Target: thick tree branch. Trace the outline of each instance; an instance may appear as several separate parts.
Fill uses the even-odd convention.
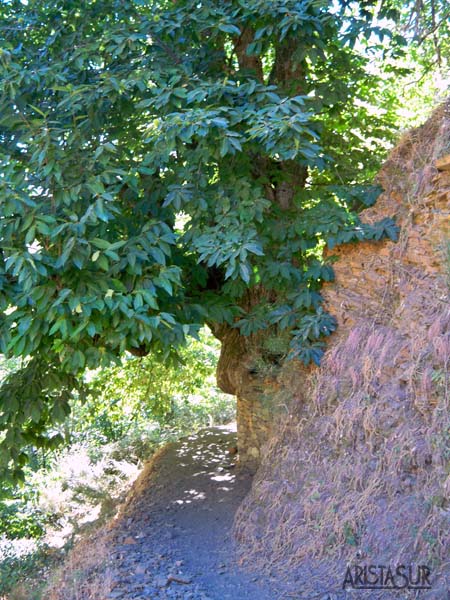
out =
[[[295,57],[299,44],[299,40],[290,38],[292,39],[286,39],[277,46],[275,52],[275,59],[269,79],[269,83],[277,85],[284,91],[289,94],[301,94],[303,89],[303,84],[305,76],[305,72],[303,67]]]

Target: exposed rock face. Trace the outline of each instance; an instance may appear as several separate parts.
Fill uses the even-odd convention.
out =
[[[304,578],[305,574],[316,574],[325,585],[341,587],[347,561],[368,564],[433,564],[435,585],[425,598],[444,598],[446,570],[438,567],[450,553],[450,468],[449,367],[450,359],[449,251],[450,229],[450,171],[441,166],[450,163],[450,101],[423,126],[408,134],[392,153],[378,178],[385,191],[374,208],[364,211],[361,220],[370,222],[394,215],[402,231],[397,244],[388,241],[341,246],[334,253],[341,259],[335,264],[336,281],[323,290],[328,310],[338,318],[339,330],[332,336],[322,367],[308,371],[299,365],[289,365],[279,383],[291,397],[288,416],[278,425],[265,449],[251,492],[237,515],[235,530],[245,560]]]
[[[401,145],[392,153],[379,176],[379,181],[385,192],[374,207],[363,212],[362,219],[367,222],[374,222],[387,216],[395,217],[401,228],[400,243],[394,244],[387,241],[380,243],[365,243],[357,245],[344,245],[332,252],[341,258],[335,267],[336,283],[323,292],[329,309],[338,319],[341,334],[360,319],[372,319],[384,322],[395,317],[399,329],[404,328],[403,315],[408,321],[411,302],[419,306],[424,299],[417,294],[420,290],[427,295],[437,286],[442,287],[441,276],[445,270],[445,254],[450,232],[450,210],[449,203],[450,171],[439,172],[436,167],[437,157],[445,148],[450,136],[450,117],[445,117],[446,110],[443,106],[434,116],[432,120],[417,130],[408,134]],[[418,325],[426,329],[429,324],[415,321],[410,324],[416,332]],[[442,293],[446,295],[448,289],[444,286]]]

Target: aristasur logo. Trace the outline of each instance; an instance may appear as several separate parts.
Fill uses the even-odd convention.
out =
[[[426,565],[378,565],[370,564],[368,565],[351,565],[347,567],[342,587],[343,589],[376,590],[382,589],[387,590],[429,590],[432,588],[430,567]]]

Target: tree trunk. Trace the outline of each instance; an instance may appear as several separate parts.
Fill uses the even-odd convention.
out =
[[[247,337],[241,336],[238,330],[226,325],[213,328],[213,332],[221,342],[221,353],[217,369],[217,384],[225,392],[237,396],[238,445],[241,464],[254,470],[259,461],[262,445],[269,438],[273,419],[273,408],[264,400],[264,388],[266,384],[258,374],[254,372],[252,365],[257,355],[264,332],[258,336]],[[304,187],[308,176],[307,168],[293,160],[281,161],[256,155],[253,159],[255,180],[264,177],[268,182],[265,187],[266,197],[283,210],[292,210],[296,191]],[[289,95],[297,95],[302,93],[302,84],[304,80],[304,69],[296,60],[296,53],[297,44],[295,40],[285,40],[276,48],[274,62],[268,80],[269,84],[276,84],[282,93]],[[240,69],[262,82],[265,78],[260,57],[247,55],[247,49],[254,37],[252,28],[244,28],[234,46]],[[242,305],[247,311],[259,303],[263,297],[269,295],[261,288],[249,291]]]

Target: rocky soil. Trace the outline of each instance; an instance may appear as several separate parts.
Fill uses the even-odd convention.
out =
[[[235,466],[235,457],[228,450],[236,445],[236,433],[230,428],[218,427],[205,430],[166,447],[137,481],[117,523],[113,528],[108,552],[112,571],[109,599],[125,599],[236,600],[241,599],[272,600],[280,597],[268,580],[260,580],[257,575],[242,571],[236,563],[233,543],[230,534],[235,511],[252,484],[250,476]]]
[[[304,592],[304,581],[294,576],[283,580],[270,573],[263,574],[248,564],[243,568],[236,548],[232,530],[236,511],[252,486],[252,475],[239,466],[236,454],[229,450],[236,448],[236,432],[233,426],[209,428],[162,448],[146,466],[134,485],[117,518],[90,537],[82,537],[68,557],[62,570],[48,590],[47,600],[349,600],[355,597],[342,590],[330,590],[316,580],[313,594]]]
[[[368,592],[344,591],[341,586],[327,587],[325,580],[312,571],[298,575],[293,568],[289,577],[283,579],[270,573],[263,574],[247,563],[245,569],[239,564],[232,534],[233,522],[237,508],[251,488],[253,478],[236,464],[236,456],[228,451],[236,445],[236,434],[232,427],[215,427],[202,431],[163,448],[146,467],[134,485],[117,519],[90,539],[82,539],[66,562],[65,569],[48,594],[48,600],[381,600],[414,600],[415,595],[384,592],[382,596]]]

